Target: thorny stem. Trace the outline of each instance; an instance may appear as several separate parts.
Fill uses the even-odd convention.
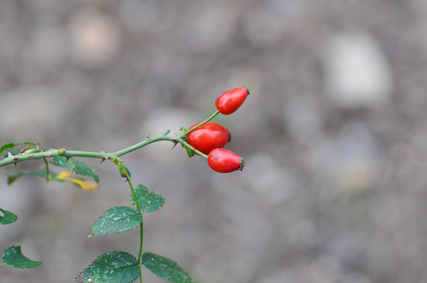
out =
[[[121,156],[145,146],[154,142],[161,141],[163,140],[168,141],[177,142],[177,137],[171,136],[167,136],[169,133],[169,129],[162,134],[149,138],[127,148],[114,152],[110,153],[100,152],[78,151],[70,151],[63,149],[51,149],[39,152],[28,154],[17,155],[13,156],[9,156],[0,161],[0,167],[7,165],[16,163],[28,160],[39,159],[44,159],[48,157],[60,156],[71,157],[82,157],[106,159],[113,159],[117,157]]]
[[[116,158],[136,150],[154,142],[163,141],[171,141],[171,142],[184,144],[191,148],[194,152],[203,157],[207,158],[207,155],[204,154],[195,149],[186,142],[185,136],[192,131],[203,125],[211,120],[220,113],[217,109],[210,117],[195,127],[186,131],[182,134],[178,136],[168,136],[170,131],[168,130],[161,134],[150,138],[150,137],[136,144],[124,149],[110,153],[99,152],[79,151],[73,151],[62,149],[51,149],[28,153],[21,153],[14,156],[10,155],[0,161],[0,167],[28,160],[39,159],[43,159],[49,171],[48,164],[46,158],[49,157],[59,156],[72,157],[78,157],[99,158],[104,160]]]

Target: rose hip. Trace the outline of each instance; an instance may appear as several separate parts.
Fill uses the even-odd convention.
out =
[[[243,159],[236,154],[226,149],[220,148],[216,148],[209,153],[207,161],[209,166],[215,171],[221,173],[227,173],[232,172],[238,170],[242,170],[245,164]]]

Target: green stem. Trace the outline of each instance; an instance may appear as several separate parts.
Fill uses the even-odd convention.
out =
[[[140,226],[140,244],[138,258],[138,262],[142,261],[141,260],[143,244],[143,221],[141,221]],[[139,212],[141,213],[141,217],[143,216],[137,199],[135,191],[131,182],[130,178],[127,179],[134,199],[135,204]]]
[[[169,134],[169,130],[161,134],[147,139],[129,147],[112,153],[97,152],[79,151],[70,151],[63,149],[52,149],[40,152],[33,153],[29,154],[10,156],[1,160],[0,161],[0,167],[28,160],[39,159],[43,159],[49,157],[59,156],[72,157],[84,157],[106,159],[111,159],[124,155],[128,153],[136,150],[149,144],[160,141],[168,141],[177,142],[178,137],[170,136],[166,136]]]
[[[111,159],[121,156],[136,150],[149,144],[160,141],[166,141],[185,143],[184,136],[213,119],[217,115],[221,112],[217,110],[209,117],[204,121],[195,127],[191,129],[186,131],[182,134],[178,136],[168,136],[170,131],[168,130],[162,134],[149,138],[129,147],[115,152],[109,153],[100,152],[78,151],[73,151],[62,149],[52,149],[24,154],[20,155],[10,156],[0,160],[0,167],[28,160],[39,159],[44,159],[45,163],[47,162],[46,158],[49,157],[59,156],[72,157],[86,157],[90,158]],[[193,148],[195,152],[202,156],[207,157],[205,154],[201,153]],[[47,166],[47,173],[49,173],[48,168]]]
[[[181,135],[180,134],[181,139],[183,137],[192,131],[200,127],[205,124],[211,120],[217,115],[220,113],[219,110],[216,110],[213,114],[204,121],[198,125],[188,130]]]
[[[143,243],[143,222],[141,222],[140,227],[140,247],[138,257],[138,262],[141,262],[142,253]]]
[[[5,262],[1,262],[0,265],[6,264],[5,263]]]
[[[205,158],[208,158],[208,155],[205,154],[196,149],[185,141],[186,140],[181,139],[177,141],[183,144],[184,144],[190,148],[197,154]]]

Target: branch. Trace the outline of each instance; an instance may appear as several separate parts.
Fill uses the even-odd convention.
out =
[[[58,156],[73,157],[84,157],[106,159],[113,159],[126,154],[130,152],[134,151],[151,143],[159,141],[163,141],[182,142],[182,136],[167,136],[170,131],[168,130],[162,134],[155,136],[151,138],[147,136],[147,139],[129,147],[115,152],[110,153],[100,152],[76,151],[69,151],[65,149],[54,149],[44,150],[39,152],[25,153],[21,153],[14,156],[9,153],[9,156],[0,161],[0,167],[28,160],[39,159],[50,157]]]

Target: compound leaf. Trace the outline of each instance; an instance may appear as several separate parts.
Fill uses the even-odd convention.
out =
[[[103,283],[107,282],[122,283],[130,283],[137,279],[139,276],[140,269],[138,261],[134,256],[128,253],[120,251],[115,251],[109,252],[103,254],[93,261],[91,265],[78,275],[75,279],[78,283],[84,283],[88,282],[95,283]]]
[[[165,200],[164,199],[160,194],[149,189],[142,185],[143,184],[138,184],[135,188],[135,193],[139,207],[143,212],[152,212],[157,210],[161,207],[163,206]],[[134,205],[135,205],[133,194],[131,192],[130,198],[130,202]]]
[[[195,283],[195,282],[188,273],[183,270],[176,262],[170,259],[157,255],[153,253],[144,253],[142,258],[142,262],[147,269],[157,276],[165,280],[178,283]]]
[[[21,251],[21,246],[12,246],[4,251],[2,258],[5,264],[12,266],[12,267],[26,269],[31,268],[35,268],[41,265],[41,261],[33,261],[24,256]]]
[[[130,207],[121,206],[111,208],[104,213],[94,224],[91,228],[91,233],[89,236],[91,237],[113,233],[119,233],[133,229],[137,227],[142,221],[142,217],[141,213],[137,210]]]
[[[0,210],[3,214],[3,216],[0,216],[0,225],[5,225],[10,224],[16,221],[18,218],[15,214],[9,211],[5,210],[4,211],[1,207]]]

